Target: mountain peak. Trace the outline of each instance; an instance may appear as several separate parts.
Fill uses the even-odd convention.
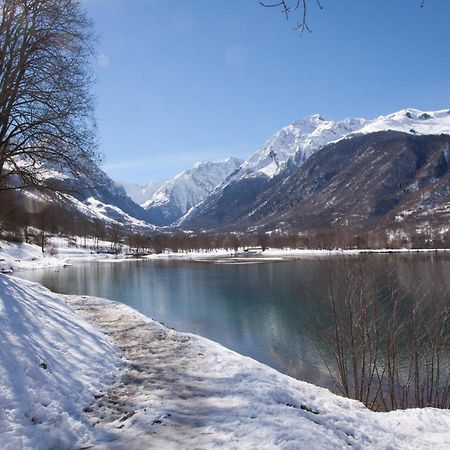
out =
[[[426,111],[413,108],[406,108],[396,112],[368,121],[361,129],[356,132],[361,133],[369,133],[379,131],[393,130],[413,134],[421,134],[425,135],[438,134],[448,134],[450,131],[450,110]]]
[[[160,225],[168,225],[176,221],[190,209],[199,203],[241,165],[242,161],[236,158],[230,157],[225,160],[217,162],[200,162],[195,164],[189,169],[180,173],[160,186],[148,200],[142,204],[151,217],[151,222]]]
[[[290,158],[295,156],[296,160],[301,161],[305,160],[316,150],[333,141],[340,139],[345,135],[355,131],[367,122],[363,119],[345,119],[341,121],[326,120],[319,114],[316,114],[308,116],[302,117],[279,131],[268,140],[261,149],[252,156],[242,165],[240,170],[233,178],[240,178],[248,176],[266,176],[270,178],[280,172]],[[277,157],[275,162],[273,155]]]

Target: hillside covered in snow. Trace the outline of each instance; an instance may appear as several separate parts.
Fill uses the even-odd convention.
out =
[[[236,158],[229,158],[223,161],[215,162],[197,163],[191,168],[166,181],[155,191],[151,198],[142,204],[143,208],[147,211],[150,223],[157,225],[169,225],[176,221],[194,206],[201,202],[204,198],[238,169],[242,161]]]
[[[231,178],[229,182],[249,176],[265,175],[269,177],[273,177],[280,172],[288,160],[292,158],[296,165],[300,166],[314,153],[319,149],[330,143],[359,134],[367,134],[379,131],[393,130],[417,135],[446,134],[450,133],[450,110],[446,110],[427,112],[416,109],[405,109],[394,113],[372,119],[350,118],[336,121],[325,119],[319,114],[304,117],[283,128],[272,136],[264,145],[242,164],[239,171]]]
[[[160,181],[153,181],[146,184],[141,184],[130,182],[118,182],[119,185],[123,187],[130,198],[136,203],[140,205],[150,200],[158,189],[168,180],[162,180]]]
[[[241,229],[249,214],[261,220],[260,213],[267,210],[263,204],[268,201],[267,192],[271,192],[279,185],[287,183],[287,179],[302,170],[303,165],[315,154],[326,147],[340,143],[334,149],[342,154],[345,160],[345,148],[352,145],[359,136],[390,131],[398,131],[413,137],[450,133],[450,110],[432,111],[427,112],[414,109],[406,109],[370,120],[358,118],[336,121],[328,120],[317,114],[299,119],[275,133],[263,146],[245,161],[233,158],[215,163],[200,163],[168,180],[151,182],[145,185],[130,183],[117,183],[93,163],[87,174],[74,175],[52,170],[43,171],[43,175],[49,185],[62,191],[65,195],[57,197],[50,195],[43,202],[50,200],[60,205],[76,218],[85,218],[92,223],[99,221],[109,228],[117,226],[149,234],[162,231],[157,226],[172,226],[171,232],[177,227],[187,230],[236,230],[238,221]],[[448,209],[445,203],[433,202],[436,211]],[[410,217],[411,207],[399,212],[400,217],[404,212]],[[26,195],[40,198],[42,194],[30,192]],[[346,165],[357,163],[350,158]],[[362,172],[354,172],[358,177]]]

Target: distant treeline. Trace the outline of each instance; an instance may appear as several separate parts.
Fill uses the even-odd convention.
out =
[[[269,233],[201,233],[195,234],[175,230],[157,234],[143,230],[139,232],[131,226],[115,224],[107,224],[99,219],[86,218],[76,207],[68,207],[68,202],[61,199],[50,198],[46,202],[31,193],[25,195],[12,191],[0,193],[0,238],[18,242],[28,241],[39,244],[45,250],[47,236],[56,235],[69,237],[74,236],[93,240],[95,247],[102,241],[111,241],[110,252],[127,251],[134,254],[159,253],[166,251],[181,252],[220,249],[237,250],[243,247],[254,247],[286,249],[359,249],[371,248],[375,249],[388,248],[450,248],[450,232],[438,233],[430,229],[418,231],[412,228],[395,232],[382,230],[360,231],[355,232],[345,228],[311,230],[300,233],[278,231]]]
[[[158,253],[168,250],[179,252],[220,249],[237,250],[244,247],[260,247],[264,250],[270,248],[287,249],[385,249],[410,248],[414,249],[429,248],[450,248],[450,234],[433,234],[429,229],[419,233],[414,230],[404,235],[394,236],[384,231],[361,232],[353,234],[347,230],[343,231],[326,229],[308,231],[303,233],[273,232],[269,234],[239,234],[235,233],[221,234],[177,234],[173,235],[165,234],[160,234],[153,236],[145,236],[133,233],[126,235],[123,242],[131,249],[137,252],[154,252]]]
[[[0,237],[9,241],[22,242],[33,242],[45,246],[45,237],[51,235],[80,236],[93,236],[106,233],[106,228],[100,220],[90,220],[74,208],[69,208],[62,198],[58,199],[54,195],[46,199],[40,194],[31,192],[23,193],[15,191],[2,191],[0,195]]]

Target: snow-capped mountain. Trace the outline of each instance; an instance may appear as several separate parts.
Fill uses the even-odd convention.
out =
[[[164,183],[156,190],[151,199],[141,205],[148,213],[148,221],[153,224],[160,225],[167,225],[171,224],[177,220],[189,210],[200,202],[213,190],[224,181],[240,167],[242,161],[236,158],[229,158],[223,161],[217,162],[197,163],[190,169],[179,174],[173,178],[168,180]]]
[[[250,176],[258,176],[263,175],[270,178],[279,173],[283,168],[287,161],[295,155],[298,162],[303,162],[316,150],[331,142],[359,129],[365,125],[367,121],[363,119],[346,119],[339,121],[325,120],[321,115],[317,114],[302,118],[280,130],[267,141],[260,150],[259,150],[243,163],[238,173],[232,178],[234,180]]]
[[[417,109],[409,108],[387,115],[379,117],[370,121],[366,121],[360,129],[355,132],[363,134],[380,131],[392,130],[404,132],[410,134],[417,135],[450,134],[450,109],[435,111],[422,111]]]
[[[249,206],[248,213],[236,222],[241,229],[254,226],[270,229],[278,228],[302,230],[313,229],[334,229],[341,227],[348,229],[374,229],[378,227],[431,226],[438,230],[448,227],[450,212],[450,162],[449,157],[450,135],[418,135],[389,130],[369,133],[360,133],[326,146],[317,152],[300,168],[284,177],[282,182],[274,181],[270,188],[260,195],[255,204]]]
[[[353,140],[358,136],[391,130],[414,136],[450,133],[450,110],[427,112],[414,109],[406,109],[370,120],[360,118],[337,121],[327,120],[319,115],[309,116],[296,121],[274,134],[259,150],[243,163],[234,157],[217,163],[198,163],[188,170],[165,182],[154,182],[143,186],[127,183],[120,186],[99,169],[95,168],[94,175],[78,179],[58,173],[49,174],[50,181],[72,191],[67,197],[71,202],[73,207],[85,215],[106,221],[151,228],[155,225],[178,225],[186,229],[219,229],[224,226],[230,229],[233,223],[242,223],[242,216],[251,215],[261,221],[261,213],[252,214],[256,211],[267,211],[263,204],[268,201],[271,192],[292,174],[298,171],[312,156],[325,147],[343,140]],[[344,146],[333,147],[336,151],[343,151]]]
[[[369,133],[377,131],[393,130],[414,134],[435,134],[448,133],[450,129],[450,110],[443,110],[432,112],[427,112],[412,108],[401,110],[397,112],[370,120],[361,118],[348,118],[338,121],[325,119],[319,114],[303,117],[278,131],[255,153],[242,164],[240,170],[234,175],[230,181],[249,176],[255,176],[264,175],[270,178],[277,174],[282,170],[289,159],[295,156],[296,164],[300,165],[304,162],[317,150],[330,143],[355,133]]]
[[[280,130],[267,141],[265,145],[241,165],[240,169],[184,216],[178,223],[185,228],[200,229],[211,229],[238,220],[239,217],[248,213],[248,205],[256,204],[262,193],[272,185],[271,180],[275,178],[283,179],[292,171],[298,170],[310,157],[322,148],[332,143],[355,136],[390,130],[403,132],[413,136],[450,133],[450,110],[427,112],[414,109],[406,109],[370,120],[364,119],[346,119],[339,121],[326,120],[319,115],[308,116],[297,121]]]

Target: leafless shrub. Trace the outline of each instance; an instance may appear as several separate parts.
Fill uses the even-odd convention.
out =
[[[327,264],[328,296],[326,306],[327,315],[320,323],[323,341],[328,352],[328,367],[337,389],[342,395],[357,399],[373,410],[390,410],[413,407],[425,407],[450,408],[450,319],[449,294],[434,286],[427,286],[427,290],[415,288],[402,293],[392,280],[385,280],[376,287],[369,275],[374,263],[368,257],[346,259],[336,264]]]

